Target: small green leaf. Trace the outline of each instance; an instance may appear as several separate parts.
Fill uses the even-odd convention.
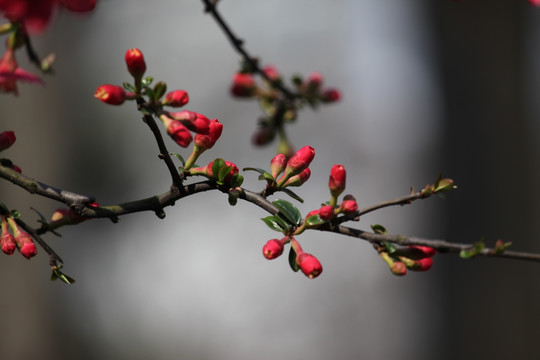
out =
[[[60,271],[61,266],[53,266],[50,280],[53,281],[59,279],[65,283],[70,285],[76,282],[75,281],[75,280],[69,276]]]
[[[169,154],[173,155],[178,158],[181,162],[184,167],[185,165],[185,161],[184,159],[180,154],[176,153],[171,153]]]
[[[154,100],[157,101],[164,95],[167,89],[167,86],[165,82],[159,81],[154,86],[153,93],[154,91]]]
[[[260,168],[248,167],[247,167],[242,169],[244,171],[255,171],[259,173],[264,176],[265,172],[267,174],[269,173],[265,170]]]
[[[276,221],[273,215],[263,218],[261,218],[269,228],[275,231],[282,232],[286,231],[276,222]]]
[[[233,175],[230,181],[230,186],[234,188],[238,187],[242,185],[244,179],[243,176],[237,173]]]
[[[285,217],[288,220],[294,225],[298,225],[300,222],[302,218],[300,211],[291,203],[285,200],[279,199],[272,202],[279,210]]]
[[[217,178],[222,167],[226,166],[224,159],[218,158],[214,160],[212,167],[212,172],[213,176]]]
[[[384,242],[384,245],[387,251],[390,255],[394,254],[394,253],[399,250],[393,244],[388,242]]]
[[[218,181],[217,179],[218,184],[223,184],[225,179],[230,173],[232,169],[232,166],[224,166],[219,170],[218,177]]]
[[[485,247],[485,245],[483,241],[479,241],[481,242],[475,242],[472,248],[463,250],[461,250],[460,255],[461,259],[462,258],[468,259],[476,257]]]
[[[385,227],[379,224],[373,224],[375,225],[371,225],[372,230],[377,234],[383,235],[387,234],[387,229],[386,231]]]
[[[19,211],[15,210],[11,210],[10,213],[10,217],[15,220],[19,219],[22,215]]]
[[[149,76],[150,77],[147,77],[143,79],[141,85],[142,83],[142,87],[146,87],[150,85],[153,82],[154,78]]]
[[[123,84],[124,89],[130,92],[136,92],[135,88],[132,84],[125,82]]]
[[[326,221],[321,218],[319,214],[317,214],[315,215],[309,216],[306,220],[306,224],[311,227],[317,226],[322,224],[326,222]]]
[[[300,203],[304,203],[304,200],[292,191],[289,189],[284,188],[279,190],[285,193],[294,199],[300,202]]]
[[[499,239],[498,239],[495,244],[495,246],[493,250],[493,254],[499,255],[504,253],[505,250],[512,245],[512,242],[508,242],[504,243],[503,240]]]
[[[155,99],[154,91],[149,87],[146,87],[145,90],[145,94],[151,99]]]
[[[301,269],[300,268],[297,263],[296,261],[296,257],[297,257],[296,253],[292,246],[291,245],[288,258],[289,264],[291,268],[294,272],[296,272]]]
[[[274,219],[279,226],[284,229],[284,232],[288,232],[291,230],[292,224],[284,217],[282,217],[281,213],[277,213],[279,214],[273,215]]]

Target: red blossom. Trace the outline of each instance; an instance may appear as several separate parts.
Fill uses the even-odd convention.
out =
[[[124,102],[126,98],[126,94],[125,90],[121,87],[116,85],[105,84],[98,87],[95,92],[94,97],[103,102],[112,105],[120,105]]]
[[[12,146],[16,139],[15,135],[13,131],[5,131],[1,133],[0,134],[0,151],[7,149]]]
[[[207,150],[213,147],[221,135],[223,126],[217,119],[210,120],[208,135],[197,134],[194,140],[194,144],[201,149]]]
[[[297,256],[296,260],[297,264],[306,276],[311,279],[318,277],[322,273],[323,269],[321,264],[318,259],[314,256],[304,252],[300,252]]]
[[[0,92],[4,92],[8,93],[11,92],[18,96],[17,81],[21,81],[33,83],[38,83],[44,85],[44,83],[40,78],[33,74],[26,71],[19,67],[15,57],[14,50],[10,48],[8,48],[0,60]]]
[[[414,261],[410,264],[409,269],[415,271],[427,271],[432,267],[433,263],[433,259],[429,257]]]
[[[346,195],[343,200],[340,206],[340,211],[347,214],[354,213],[359,208],[355,199],[352,195]]]

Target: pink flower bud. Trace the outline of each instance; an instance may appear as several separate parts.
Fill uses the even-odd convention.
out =
[[[195,133],[205,135],[209,134],[210,126],[210,120],[205,116],[199,113],[194,112],[186,110],[169,114],[172,118],[179,121],[187,128]]]
[[[210,120],[208,135],[197,134],[194,140],[194,144],[201,149],[206,150],[212,148],[217,141],[221,135],[223,126],[217,119]]]
[[[8,230],[7,226],[7,222],[4,217],[3,219],[2,217],[1,233],[0,242],[0,246],[2,250],[5,254],[10,255],[14,252],[17,246],[15,240],[13,236]]]
[[[190,144],[193,138],[191,134],[186,127],[181,124],[180,121],[171,121],[166,129],[167,132],[172,139],[180,146],[185,148]]]
[[[298,174],[305,170],[309,166],[315,155],[314,149],[310,146],[305,146],[300,149],[288,160],[286,170],[287,173],[294,175]]]
[[[306,168],[299,174],[291,177],[280,187],[284,187],[293,186],[293,187],[300,186],[306,182],[310,177],[312,171],[308,168]]]
[[[275,138],[276,134],[276,130],[275,128],[270,126],[265,126],[267,127],[260,127],[260,128],[256,130],[252,137],[252,143],[257,146],[261,146],[265,145],[269,143]]]
[[[231,162],[227,161],[225,161],[225,166],[230,166],[232,167],[229,174],[224,179],[225,182],[231,180],[232,176],[237,173],[239,172],[239,170],[235,164]],[[212,178],[217,178],[218,174],[214,175],[212,171],[212,168],[214,161],[211,161],[207,166],[206,172],[207,176],[211,177]]]
[[[287,159],[285,155],[280,153],[273,157],[270,163],[271,172],[273,177],[275,178],[284,171],[285,168],[287,163]]]
[[[397,261],[393,263],[391,267],[391,270],[393,274],[398,276],[402,276],[406,275],[407,271],[407,267],[406,266],[403,262],[399,261]]]
[[[284,245],[282,241],[277,239],[270,239],[263,247],[263,256],[269,260],[274,259],[278,257],[282,254],[284,249]]]
[[[265,75],[270,79],[275,81],[276,80],[280,78],[279,72],[277,70],[273,65],[267,65],[262,69]]]
[[[188,93],[186,91],[182,90],[176,90],[166,94],[164,100],[162,101],[162,105],[174,107],[181,107],[188,103],[189,99]]]
[[[336,198],[344,191],[346,183],[346,171],[343,165],[336,164],[332,168],[330,174],[329,183],[329,187],[332,197]]]
[[[306,215],[305,219],[307,219],[312,216],[316,215],[320,215],[320,209],[316,209],[311,211]]]
[[[340,206],[340,211],[347,214],[354,213],[359,208],[355,199],[352,195],[346,195],[343,200]]]
[[[0,134],[0,151],[7,149],[12,146],[16,139],[15,135],[13,131],[5,131],[1,133]]]
[[[324,91],[323,91],[321,95],[321,100],[326,103],[331,103],[339,101],[341,98],[341,93],[336,89],[328,89]]]
[[[18,166],[12,163],[11,168],[12,169],[17,172],[20,173],[22,173],[22,169]]]
[[[126,51],[125,59],[129,73],[136,79],[141,79],[144,74],[146,70],[146,64],[142,53],[138,48],[133,48]]]
[[[322,206],[319,213],[320,217],[324,220],[329,220],[333,218],[334,214],[334,209],[332,206],[328,205],[324,206]]]
[[[408,248],[410,250],[418,257],[416,258],[423,258],[430,257],[434,256],[437,252],[434,248],[427,246],[413,245],[409,245]]]
[[[305,275],[309,278],[312,279],[317,277],[321,274],[323,270],[322,266],[317,258],[310,254],[304,252],[300,252],[297,256],[296,260],[297,264]]]
[[[254,92],[255,92],[256,88],[255,80],[251,74],[240,73],[236,73],[233,78],[233,83],[230,90],[233,95],[239,97],[249,97],[253,96]]]
[[[105,84],[98,87],[95,92],[94,97],[103,102],[112,105],[121,105],[125,101],[126,97],[126,92],[122,87],[114,85]]]
[[[310,74],[307,79],[307,85],[308,87],[313,89],[317,89],[322,85],[323,79],[322,75],[318,72],[313,72],[315,73]]]

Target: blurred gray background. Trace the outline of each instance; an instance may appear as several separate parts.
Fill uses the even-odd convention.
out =
[[[258,220],[266,213],[246,202],[230,208],[224,195],[212,192],[190,197],[167,209],[164,221],[149,212],[123,217],[118,225],[101,219],[61,230],[61,239],[47,234],[46,239],[65,260],[65,271],[78,281],[72,286],[49,282],[48,258],[42,250],[31,262],[17,255],[0,257],[0,358],[5,359],[354,359],[538,359],[540,307],[540,264],[501,259],[462,260],[453,255],[437,255],[432,271],[396,278],[366,242],[326,233],[308,232],[298,238],[305,250],[320,257],[325,272],[315,281],[290,271],[285,257],[269,262],[260,255],[263,243],[278,235]],[[442,173],[454,179],[460,188],[443,199],[435,198],[365,216],[356,227],[369,230],[369,224],[382,223],[390,232],[463,242],[485,241],[491,245],[498,238],[513,242],[515,250],[540,252],[540,240],[535,225],[539,218],[540,12],[523,1],[336,1],[223,1],[219,5],[225,18],[263,64],[274,64],[284,76],[321,71],[326,85],[339,87],[344,97],[339,104],[302,112],[298,122],[287,129],[297,148],[307,144],[317,149],[310,180],[297,192],[307,200],[299,207],[304,214],[326,200],[328,172],[334,163],[344,164],[348,173],[347,193],[355,195],[361,207],[407,194],[410,184],[419,189]],[[200,159],[201,164],[220,156],[240,166],[268,167],[275,148],[253,149],[250,140],[260,111],[254,102],[233,100],[227,92],[239,59],[200,1],[99,0],[97,10],[88,17],[61,12],[46,33],[33,39],[39,54],[57,53],[56,75],[46,77],[47,87],[21,84],[19,97],[0,96],[0,129],[16,131],[17,143],[1,155],[11,158],[29,176],[58,187],[95,196],[100,204],[112,204],[163,193],[171,182],[148,130],[134,106],[109,107],[92,98],[96,87],[104,83],[120,84],[130,79],[123,60],[126,49],[137,46],[145,54],[149,75],[189,92],[191,101],[185,108],[219,119],[225,126],[220,142]],[[30,205],[49,216],[60,204],[29,194],[2,180],[0,184],[0,201],[23,212],[25,221],[37,225]],[[246,188],[261,189],[254,173],[246,173]],[[32,69],[20,51],[21,67]],[[167,138],[170,148],[189,155]]]

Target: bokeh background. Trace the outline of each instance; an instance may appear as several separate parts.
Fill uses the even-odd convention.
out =
[[[123,217],[118,225],[99,219],[61,230],[61,239],[47,234],[46,239],[65,260],[65,271],[78,281],[72,286],[49,281],[48,258],[43,252],[29,262],[20,256],[0,257],[0,358],[8,360],[29,359],[459,359],[532,359],[540,357],[537,342],[540,337],[540,265],[507,259],[463,260],[454,255],[437,255],[432,270],[396,278],[366,242],[326,233],[308,232],[299,237],[305,250],[319,256],[325,272],[315,281],[291,271],[284,257],[270,262],[261,257],[261,246],[276,235],[259,220],[266,213],[246,202],[230,208],[224,195],[212,192],[190,197],[167,209],[164,221],[147,212]],[[434,181],[439,172],[454,179],[460,188],[443,199],[434,198],[405,207],[387,209],[364,217],[355,226],[364,229],[379,222],[392,232],[460,242],[511,240],[515,250],[540,252],[537,224],[540,213],[540,121],[540,11],[524,1],[385,0],[381,1],[264,1],[240,0],[219,2],[223,15],[263,64],[274,64],[284,76],[322,72],[326,85],[340,87],[344,99],[338,104],[302,112],[298,122],[288,128],[295,146],[312,145],[316,150],[311,179],[297,192],[307,200],[299,207],[304,214],[327,199],[327,176],[333,163],[345,164],[348,174],[347,192],[355,195],[361,207],[403,195]],[[170,183],[166,167],[157,157],[157,148],[134,106],[108,107],[91,97],[98,84],[129,81],[123,58],[126,49],[138,46],[145,54],[149,75],[190,92],[189,109],[220,120],[225,126],[220,142],[200,159],[201,164],[220,156],[240,166],[268,167],[275,148],[254,149],[250,141],[260,111],[254,102],[233,100],[227,91],[240,60],[199,1],[99,0],[97,10],[88,17],[60,12],[45,34],[33,38],[39,54],[56,53],[55,76],[46,76],[47,87],[20,85],[20,97],[0,96],[0,128],[16,131],[17,143],[2,155],[11,158],[29,176],[64,189],[95,196],[100,204],[113,204],[165,192]],[[31,195],[3,180],[0,184],[0,201],[22,212],[26,221],[37,226],[31,206],[49,216],[60,204]],[[260,189],[255,174],[246,173],[246,188]],[[23,68],[31,68],[22,52],[18,57]]]

